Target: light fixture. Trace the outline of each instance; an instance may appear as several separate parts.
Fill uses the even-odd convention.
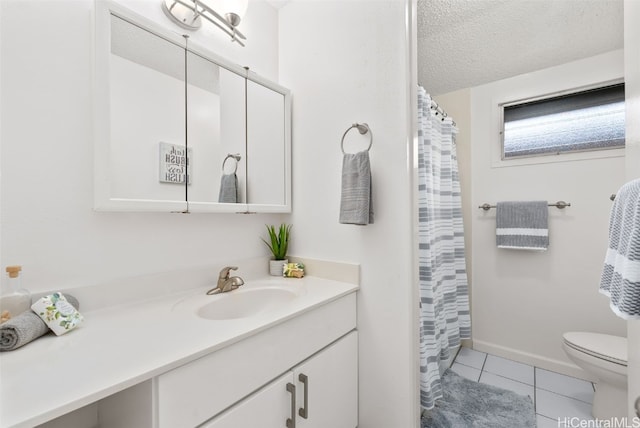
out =
[[[247,39],[237,28],[246,10],[248,4],[248,0],[162,0],[162,8],[165,14],[174,22],[183,28],[194,31],[201,27],[203,18],[215,25],[231,37],[232,41],[238,42],[241,46],[245,46],[242,41]]]

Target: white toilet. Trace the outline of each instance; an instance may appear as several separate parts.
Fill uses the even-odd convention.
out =
[[[568,332],[563,335],[564,339],[563,347],[567,355],[580,367],[592,376],[596,381],[592,410],[592,415],[598,419],[622,418],[627,416],[627,338],[604,334],[585,332]]]

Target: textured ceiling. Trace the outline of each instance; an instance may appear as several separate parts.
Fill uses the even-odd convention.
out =
[[[433,96],[490,82],[614,50],[623,48],[623,0],[418,0],[418,81]]]

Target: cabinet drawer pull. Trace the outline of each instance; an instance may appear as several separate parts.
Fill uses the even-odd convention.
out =
[[[295,428],[295,424],[296,416],[295,412],[296,408],[296,390],[295,385],[291,383],[287,383],[286,389],[291,395],[291,417],[286,420],[286,428]]]
[[[298,380],[304,385],[304,399],[303,407],[299,409],[299,414],[302,418],[307,419],[308,419],[308,378],[307,376],[303,374],[299,374]]]

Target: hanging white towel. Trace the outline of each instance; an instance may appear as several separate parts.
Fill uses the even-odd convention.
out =
[[[369,155],[368,151],[362,151],[354,154],[346,153],[343,156],[342,179],[341,198],[339,219],[339,223],[346,224],[366,225],[374,223],[373,213],[371,172]]]
[[[614,313],[627,320],[640,319],[640,179],[636,179],[622,186],[616,194],[610,217],[609,230],[609,239],[600,286],[600,292],[610,297],[610,306]]]
[[[509,201],[496,203],[496,243],[499,248],[513,249],[536,250],[542,251],[547,250],[549,242],[548,223],[548,205],[547,201]]]

